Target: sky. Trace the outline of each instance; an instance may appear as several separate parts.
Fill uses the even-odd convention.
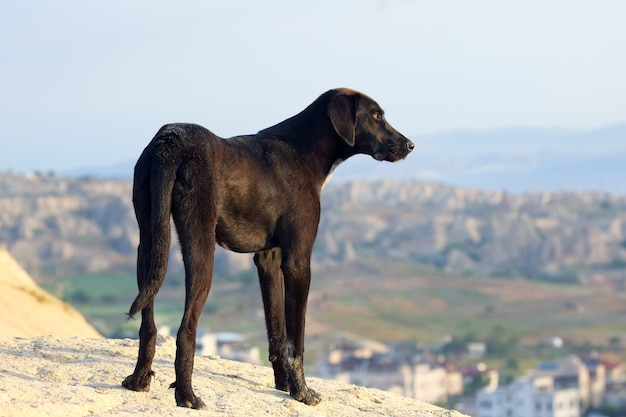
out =
[[[327,89],[343,86],[360,90],[378,100],[392,125],[409,137],[461,129],[480,130],[519,126],[589,129],[626,121],[626,3],[622,0],[334,0],[301,1],[203,0],[163,1],[3,0],[0,4],[0,171],[63,171],[78,167],[103,166],[135,160],[160,126],[170,122],[198,122],[222,137],[255,132],[296,114]]]

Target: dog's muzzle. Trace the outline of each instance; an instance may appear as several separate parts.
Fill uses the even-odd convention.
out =
[[[413,142],[405,138],[402,139],[402,140],[394,142],[385,147],[381,151],[376,152],[372,155],[376,160],[380,161],[384,161],[395,162],[405,159],[408,155],[415,147]]]

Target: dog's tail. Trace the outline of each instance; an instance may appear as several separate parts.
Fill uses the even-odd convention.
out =
[[[172,195],[176,174],[175,161],[166,161],[160,158],[154,152],[147,159],[142,156],[136,166],[133,187],[133,202],[137,219],[140,229],[140,244],[137,269],[139,289],[139,293],[133,302],[128,313],[129,319],[152,302],[164,281],[168,263],[171,234],[170,218]],[[146,238],[147,242],[141,242],[141,238]]]

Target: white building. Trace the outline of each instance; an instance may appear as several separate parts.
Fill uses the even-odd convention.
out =
[[[386,346],[376,342],[344,338],[340,342],[321,355],[318,361],[316,371],[318,376],[329,379],[335,379],[345,383],[365,386],[393,392],[429,403],[443,403],[451,396],[463,394],[463,376],[457,369],[450,369],[432,359],[419,357],[409,358],[391,350]]]
[[[225,359],[256,364],[262,364],[260,356],[260,350],[258,346],[250,345],[245,336],[237,333],[229,332],[212,333],[204,332],[198,332],[196,339],[196,355],[201,356],[208,356],[217,355]]]
[[[586,409],[588,407],[599,407],[602,403],[606,389],[606,373],[604,365],[598,360],[597,355],[591,356],[584,361],[577,356],[572,355],[559,359],[541,363],[535,372],[537,375],[552,376],[556,389],[577,388],[579,392],[582,407]]]
[[[508,385],[499,387],[490,386],[479,392],[476,403],[476,417],[580,417],[580,396],[577,388],[555,389],[554,379],[549,376],[528,375],[516,379]]]
[[[463,379],[461,373],[455,370],[451,371],[438,364],[433,364],[425,362],[419,362],[409,365],[405,365],[400,368],[403,378],[404,396],[417,399],[429,403],[441,403],[447,401],[448,397],[452,395],[459,395],[463,393]]]

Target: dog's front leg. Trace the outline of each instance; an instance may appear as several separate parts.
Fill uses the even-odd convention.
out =
[[[308,387],[305,380],[303,363],[305,320],[307,300],[310,284],[310,264],[307,257],[307,262],[283,262],[282,269],[284,275],[285,289],[285,306],[287,341],[286,363],[290,395],[295,399],[309,405],[317,405],[321,400],[320,395]]]
[[[286,365],[286,341],[284,291],[283,275],[281,271],[281,251],[278,247],[270,250],[255,254],[254,261],[258,271],[258,276],[262,294],[269,345],[269,359],[274,370],[275,384],[276,389],[289,392],[288,375]]]

